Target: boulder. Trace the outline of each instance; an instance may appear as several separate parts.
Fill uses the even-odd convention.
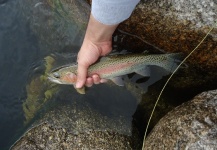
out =
[[[70,134],[65,128],[56,128],[51,126],[51,125],[45,123],[40,125],[33,128],[24,135],[11,149],[12,150],[36,150],[41,149],[58,150],[65,149],[63,150],[82,149],[132,149],[130,144],[129,139],[127,136],[121,135],[107,131],[104,132],[100,131],[90,131],[86,133],[82,133],[77,135]]]
[[[207,33],[210,28],[214,27],[213,31],[209,34],[207,38],[195,52],[189,60],[188,63],[204,69],[216,68],[217,64],[216,58],[217,50],[217,26],[214,21],[217,21],[217,4],[215,0],[210,0],[205,2],[197,0],[195,1],[186,0],[188,1],[171,0],[167,1],[161,0],[156,0],[152,1],[144,0],[139,3],[131,17],[125,22],[121,24],[120,28],[125,31],[140,37],[145,41],[166,52],[182,52],[186,55],[190,53],[199,43]]]
[[[216,73],[217,65],[217,24],[214,23],[217,21],[217,4],[215,0],[203,1],[198,0],[194,1],[186,0],[188,1],[168,0],[170,1],[158,0],[151,1],[147,0],[142,0],[137,6],[135,10],[129,19],[122,23],[120,25],[118,29],[117,34],[120,38],[119,42],[116,47],[120,49],[130,49],[135,52],[140,52],[145,50],[149,50],[153,53],[160,53],[164,52],[168,53],[175,52],[182,52],[184,57],[188,55],[200,42],[210,29],[214,27],[205,40],[185,62],[175,75],[170,82],[170,86],[176,91],[190,94],[192,97],[204,91],[216,89],[217,85],[217,71]]]
[[[69,51],[78,52],[78,51],[83,40],[84,35],[90,11],[90,6],[83,0],[78,1],[74,0],[45,0],[47,1],[35,0],[32,1],[24,0],[19,1],[21,11],[25,20],[28,20],[30,28],[38,39],[38,43],[41,49],[46,52],[50,53],[55,51],[55,52],[59,51],[62,52],[66,50]]]
[[[191,101],[184,103],[168,113],[168,114],[161,119],[148,136],[145,142],[145,149],[217,149],[217,90],[210,91],[204,92],[194,97]]]
[[[12,147],[13,150],[20,149],[35,149],[39,148],[44,149],[69,149],[67,150],[76,149],[87,149],[85,148],[94,149],[140,149],[142,142],[139,136],[138,130],[132,123],[131,111],[134,111],[129,108],[125,111],[124,106],[120,105],[120,104],[129,102],[123,99],[122,98],[122,102],[118,99],[111,99],[110,102],[99,102],[95,97],[95,102],[99,103],[97,107],[105,107],[104,105],[107,103],[106,108],[99,108],[97,109],[95,105],[91,104],[94,100],[90,98],[88,100],[77,94],[75,90],[73,94],[73,92],[69,92],[71,87],[63,87],[59,92],[63,93],[60,95],[53,95],[51,99],[45,103],[43,103],[43,108],[40,109],[34,119],[30,122],[33,123],[29,129],[20,138]],[[107,91],[111,89],[110,93],[114,92],[116,94],[117,90],[109,87],[105,87],[101,86]],[[113,109],[106,114],[106,112],[102,113],[99,109]],[[117,92],[123,93],[123,90],[119,89],[122,90]],[[131,103],[132,106],[132,100]]]

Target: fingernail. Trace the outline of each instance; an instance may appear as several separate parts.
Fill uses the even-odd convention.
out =
[[[76,84],[76,88],[81,88],[82,86],[80,82],[77,82]]]

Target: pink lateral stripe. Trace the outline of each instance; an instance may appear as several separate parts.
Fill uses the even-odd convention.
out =
[[[104,74],[111,74],[115,72],[119,72],[126,69],[126,68],[130,67],[135,63],[121,63],[123,64],[114,65],[110,65],[112,66],[100,68],[96,70],[93,71],[95,72],[91,72],[90,76],[94,74],[99,74],[97,75]]]

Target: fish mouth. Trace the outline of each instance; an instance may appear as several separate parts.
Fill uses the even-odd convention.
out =
[[[63,84],[63,83],[56,79],[52,77],[48,76],[48,79],[52,82],[59,84]]]
[[[62,84],[73,85],[75,84],[64,82],[65,81],[60,81],[57,79],[53,77],[49,76],[48,75],[48,79],[52,82],[58,84]]]

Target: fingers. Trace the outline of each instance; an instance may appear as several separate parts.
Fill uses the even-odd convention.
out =
[[[90,87],[94,84],[100,84],[102,79],[101,80],[99,76],[95,74],[96,75],[91,76],[93,77],[88,77],[85,84],[87,87]]]
[[[102,79],[98,76],[100,75],[95,74],[91,77],[88,77],[87,79],[87,68],[89,68],[81,65],[78,65],[78,72],[77,77],[76,88],[82,88],[84,85],[85,83],[85,86],[90,87],[94,84],[98,84],[107,82],[107,80],[106,79]]]
[[[91,87],[93,84],[93,79],[90,77],[88,77],[85,84],[87,87]]]
[[[87,71],[88,66],[80,65],[79,66],[79,62],[78,64],[77,77],[76,88],[82,88],[84,85],[86,81]]]
[[[92,76],[94,84],[99,84],[100,82],[100,77],[98,75],[94,75]]]

